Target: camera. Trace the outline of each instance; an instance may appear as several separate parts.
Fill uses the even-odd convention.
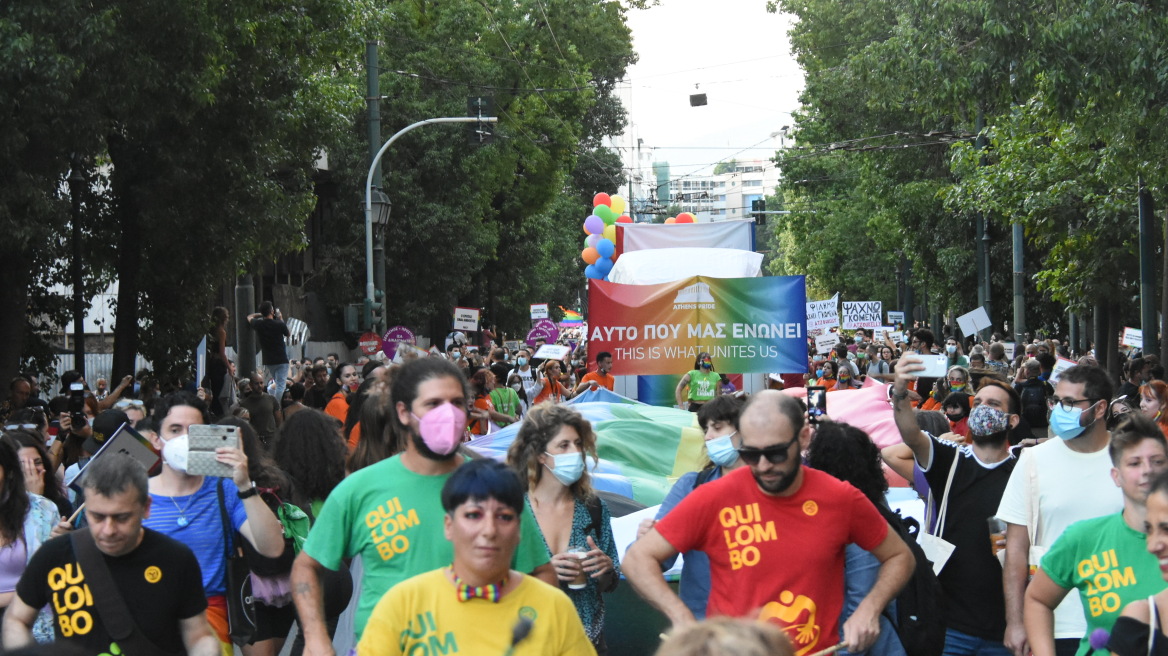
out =
[[[88,425],[87,419],[84,412],[85,404],[85,394],[84,385],[79,382],[73,382],[70,387],[68,410],[70,414],[72,429],[74,431],[84,428]]]

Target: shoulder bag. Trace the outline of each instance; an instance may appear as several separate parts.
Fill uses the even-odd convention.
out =
[[[246,559],[234,545],[235,532],[228,517],[224,499],[223,478],[218,478],[217,483],[217,495],[225,546],[226,594],[229,636],[234,644],[243,646],[252,642],[257,634],[255,603],[251,584],[250,569]]]
[[[89,529],[85,528],[72,531],[70,538],[75,556],[94,598],[94,605],[107,633],[119,646],[122,654],[129,656],[144,656],[149,655],[176,656],[186,652],[169,652],[158,647],[143,634],[137,625],[100,552]]]
[[[929,530],[931,510],[933,506],[933,494],[931,488],[926,509],[925,523],[918,535],[917,540],[929,561],[933,564],[934,573],[938,576],[955,550],[956,546],[940,537],[943,532],[947,511],[948,496],[955,473],[958,461],[961,455],[960,449],[955,449],[953,456],[953,461],[947,477],[945,488],[941,499],[936,523],[931,532]]]

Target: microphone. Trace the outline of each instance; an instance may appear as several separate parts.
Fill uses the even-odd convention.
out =
[[[1105,650],[1110,636],[1108,630],[1101,628],[1097,628],[1090,633],[1088,639],[1090,648],[1085,656],[1092,656],[1098,650]]]
[[[532,619],[525,617],[521,617],[513,628],[512,633],[511,643],[507,650],[504,652],[504,656],[512,656],[517,645],[529,636],[534,624]]]

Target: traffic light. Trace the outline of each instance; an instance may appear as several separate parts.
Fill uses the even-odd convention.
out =
[[[757,199],[751,201],[751,207],[752,217],[758,225],[766,225],[766,199]]]
[[[468,123],[468,140],[471,145],[485,145],[493,142],[493,131],[490,123],[481,121],[473,123]],[[468,116],[481,118],[494,116],[492,96],[477,96],[468,98]]]

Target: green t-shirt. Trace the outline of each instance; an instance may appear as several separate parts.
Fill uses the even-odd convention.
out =
[[[705,372],[701,370],[693,370],[689,374],[688,400],[703,403],[711,400],[716,396],[721,385],[721,381],[720,374],[713,371]]]
[[[1056,584],[1067,589],[1075,588],[1079,590],[1087,626],[1076,656],[1084,656],[1090,648],[1088,638],[1093,630],[1100,628],[1110,631],[1125,605],[1161,591],[1164,587],[1156,557],[1146,551],[1145,535],[1128,527],[1123,521],[1122,512],[1074,523],[1057,539],[1041,560],[1041,567]]]
[[[441,505],[440,492],[449,475],[431,476],[416,474],[405,467],[398,455],[356,472],[348,477],[328,496],[302,550],[326,568],[337,570],[342,566],[342,559],[361,554],[364,571],[360,598],[354,620],[356,639],[360,638],[370,613],[385,592],[398,583],[415,575],[449,565],[453,560],[453,546],[444,536],[444,512]],[[514,569],[527,574],[550,560],[530,507],[525,506],[521,520],[521,540],[511,563]]]
[[[515,417],[519,416],[520,400],[516,391],[510,387],[498,387],[490,392],[489,396],[497,412],[510,416]]]

